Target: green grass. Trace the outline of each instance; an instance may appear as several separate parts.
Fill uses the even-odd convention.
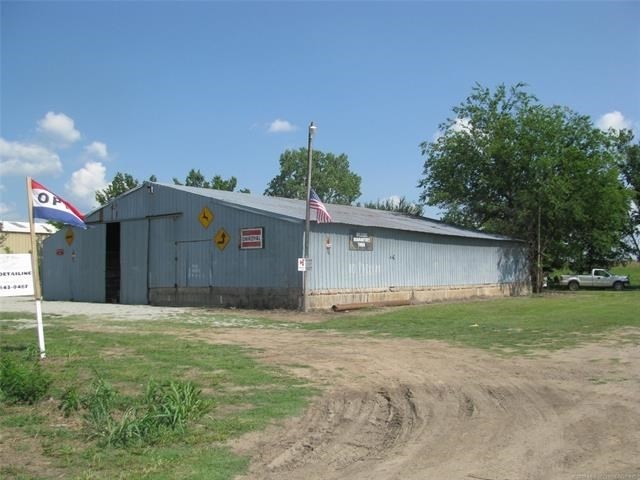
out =
[[[640,316],[637,311],[640,306],[640,291],[581,291],[576,293],[558,293],[541,296],[511,298],[406,307],[382,313],[340,316],[322,323],[304,324],[303,328],[311,330],[334,330],[350,333],[363,333],[375,335],[388,335],[407,338],[440,340],[456,344],[508,353],[527,354],[539,349],[553,350],[574,346],[583,342],[596,340],[616,328],[629,327],[640,327]],[[630,339],[637,340],[637,335],[630,335]]]
[[[50,478],[57,477],[86,479],[139,478],[168,479],[177,478],[228,479],[245,470],[249,459],[236,456],[229,451],[225,442],[243,433],[264,427],[277,419],[300,412],[315,391],[304,383],[276,368],[258,364],[250,350],[236,346],[207,344],[203,341],[178,339],[175,335],[155,333],[101,333],[72,330],[73,324],[84,319],[56,319],[56,326],[46,326],[47,356],[41,367],[53,380],[46,399],[34,405],[22,405],[0,401],[0,426],[3,432],[0,449],[15,448],[16,463],[0,466],[0,478]],[[210,406],[203,415],[189,420],[187,428],[177,430],[151,443],[115,448],[89,435],[82,413],[70,408],[76,401],[73,396],[81,397],[80,392],[89,390],[98,376],[118,391],[117,406],[122,412],[137,406],[149,382],[191,382],[200,390],[202,398]],[[34,328],[10,328],[12,318],[22,318],[25,314],[5,315],[0,337],[0,357],[12,358],[30,351],[36,338]],[[32,462],[22,462],[21,451],[30,451],[45,460]],[[154,392],[166,400],[169,390]],[[145,331],[144,325],[138,324],[135,328]],[[46,469],[36,467],[50,463]]]

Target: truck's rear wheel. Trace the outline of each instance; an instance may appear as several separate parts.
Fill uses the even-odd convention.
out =
[[[618,291],[622,291],[624,289],[624,285],[623,283],[618,281],[619,282],[615,282],[613,285],[614,290]]]
[[[579,283],[576,281],[571,281],[570,283],[569,281],[568,287],[570,291],[577,291],[579,288]]]

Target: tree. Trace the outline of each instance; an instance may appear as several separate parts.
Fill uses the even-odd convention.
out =
[[[627,231],[630,247],[637,259],[640,260],[640,143],[632,144],[633,136],[632,132],[628,131],[622,131],[619,136],[621,145],[620,167],[623,176],[622,179],[629,192],[632,200],[632,204],[629,213],[629,221]]]
[[[596,129],[589,118],[561,106],[545,107],[524,90],[525,84],[518,84],[508,89],[502,84],[494,92],[477,84],[467,99],[453,110],[456,116],[439,125],[443,134],[434,141],[420,144],[425,157],[424,174],[418,185],[423,188],[421,200],[444,211],[443,219],[463,226],[506,235],[526,241],[529,251],[532,282],[537,292],[542,286],[543,270],[566,265],[579,269],[597,266],[607,266],[624,256],[621,242],[629,205],[627,193],[619,181],[620,172],[616,163],[615,134]]]
[[[4,251],[4,253],[8,254],[12,253],[11,248],[7,245],[4,244],[7,242],[7,234],[5,233],[0,233],[0,250]]]
[[[185,179],[184,185],[192,187],[205,188],[228,191],[234,191],[237,185],[237,178],[233,176],[226,180],[220,175],[215,175],[211,181],[207,181],[203,174],[199,170],[191,169]],[[173,180],[175,185],[183,185],[178,179],[174,177]],[[250,193],[249,189],[241,189],[240,193]]]
[[[348,158],[345,154],[335,155],[331,153],[325,153],[316,150],[312,152],[312,186],[323,201],[327,203],[350,205],[360,196],[361,177],[350,170]],[[297,150],[286,150],[280,157],[280,173],[269,182],[265,195],[299,199],[305,200],[307,187],[308,151],[305,147]]]
[[[111,201],[114,198],[138,186],[139,185],[139,181],[129,174],[117,172],[112,181],[107,187],[96,192],[95,197],[97,202],[101,205],[105,205]]]
[[[384,200],[379,200],[375,202],[365,202],[363,207],[367,208],[391,211],[403,213],[415,216],[422,216],[423,212],[423,207],[419,204],[408,201],[405,196],[400,198],[392,198]]]

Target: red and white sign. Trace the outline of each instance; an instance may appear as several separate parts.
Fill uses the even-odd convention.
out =
[[[307,258],[301,257],[297,259],[297,263],[298,271],[304,272],[305,271],[311,271],[312,269],[312,258]]]
[[[264,248],[264,231],[263,227],[255,227],[251,228],[245,228],[240,230],[240,249],[260,249]]]

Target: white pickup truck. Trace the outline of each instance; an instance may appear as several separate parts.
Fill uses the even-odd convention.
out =
[[[575,291],[582,287],[613,288],[616,290],[621,290],[631,284],[628,276],[614,275],[602,269],[593,269],[591,274],[580,275],[576,274],[568,275],[561,275],[559,283],[562,286],[567,286],[571,291]]]

